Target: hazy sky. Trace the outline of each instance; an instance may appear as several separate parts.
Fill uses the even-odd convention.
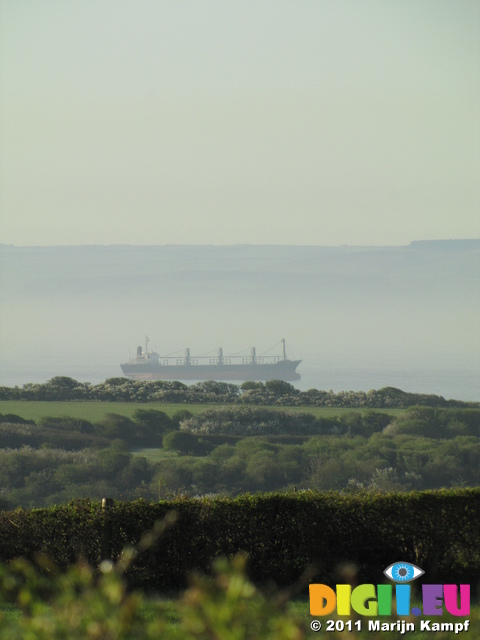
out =
[[[415,239],[480,237],[480,3],[473,0],[299,0],[101,0],[0,0],[0,242],[25,245],[145,243],[150,244],[405,244]]]

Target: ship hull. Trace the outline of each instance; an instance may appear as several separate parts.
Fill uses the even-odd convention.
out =
[[[233,364],[203,365],[163,365],[156,363],[129,363],[120,365],[124,375],[134,379],[145,380],[214,380],[222,381],[227,380],[245,381],[249,380],[258,381],[278,380],[289,381],[299,380],[301,376],[295,371],[301,360],[295,361],[283,360],[272,364]]]

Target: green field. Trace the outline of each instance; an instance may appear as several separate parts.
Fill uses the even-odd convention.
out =
[[[7,401],[0,401],[0,414],[14,414],[24,418],[36,420],[46,416],[56,417],[67,416],[80,418],[95,422],[102,420],[109,412],[131,417],[137,409],[152,409],[162,411],[171,416],[177,411],[186,409],[195,414],[210,408],[215,408],[219,409],[227,406],[240,408],[248,405],[197,404],[179,403],[131,403],[109,402],[67,401],[62,402],[56,401],[32,401],[11,400]],[[361,413],[372,411],[387,413],[393,416],[403,413],[406,409],[382,409],[326,407],[309,407],[305,406],[289,407],[272,406],[264,408],[291,411],[298,411],[311,413],[317,417],[330,417],[352,412]]]

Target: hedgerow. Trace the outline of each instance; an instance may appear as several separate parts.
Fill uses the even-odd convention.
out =
[[[103,510],[100,503],[84,500],[49,509],[21,510],[0,513],[0,561],[8,561],[19,556],[32,560],[39,553],[52,557],[60,567],[65,568],[82,558],[96,567],[105,555],[116,561],[125,546],[137,544],[145,532],[171,512],[176,513],[176,521],[157,544],[148,549],[126,573],[131,585],[158,590],[184,587],[188,574],[193,570],[209,571],[213,560],[220,556],[230,557],[241,551],[248,556],[248,568],[251,579],[258,583],[273,582],[280,586],[294,583],[307,567],[314,567],[315,581],[333,584],[345,563],[354,566],[360,582],[377,582],[386,566],[397,560],[412,562],[423,569],[431,582],[464,582],[476,584],[480,570],[480,489],[396,494],[341,495],[334,493],[321,494],[310,492],[286,494],[244,495],[234,499],[181,499],[151,503],[143,501],[115,502],[111,508]]]

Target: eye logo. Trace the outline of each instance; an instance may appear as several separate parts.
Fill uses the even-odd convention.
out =
[[[392,564],[384,570],[384,574],[391,580],[398,583],[407,583],[412,581],[424,574],[424,571],[415,565],[407,562],[400,562],[400,561]]]

